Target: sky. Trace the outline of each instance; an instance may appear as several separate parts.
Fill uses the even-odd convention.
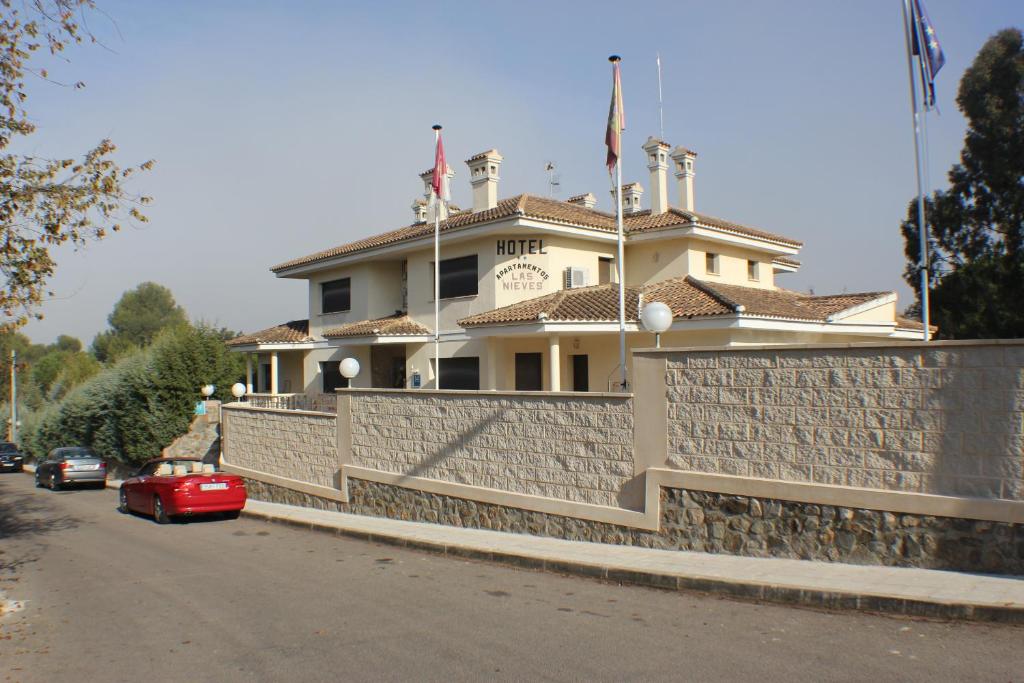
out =
[[[68,333],[90,343],[121,294],[147,280],[168,286],[192,319],[249,332],[307,315],[306,282],[277,279],[268,269],[279,262],[411,223],[411,202],[423,192],[418,174],[433,165],[433,123],[443,123],[455,204],[472,205],[467,169],[461,160],[495,146],[503,155],[499,196],[549,193],[546,162],[554,162],[560,181],[556,198],[593,191],[603,210],[612,211],[603,142],[611,83],[608,55],[621,54],[625,113],[623,180],[650,185],[641,144],[659,131],[656,55],[662,56],[665,140],[697,151],[694,206],[698,211],[802,240],[801,271],[778,278],[781,287],[819,293],[896,290],[903,309],[913,298],[901,275],[905,262],[899,225],[915,192],[914,153],[900,0],[829,0],[618,2],[364,2],[228,0],[101,0],[88,25],[100,42],[70,49],[67,61],[48,64],[51,79],[87,84],[79,90],[33,81],[27,108],[39,130],[19,149],[45,156],[80,155],[106,137],[114,139],[122,166],[156,159],[154,170],[136,177],[129,189],[155,198],[147,213],[151,220],[79,249],[61,248],[43,318],[23,330],[37,343]],[[1016,0],[927,0],[926,5],[948,60],[937,79],[939,114],[928,116],[930,186],[941,188],[962,147],[965,123],[954,103],[959,79],[987,38],[1006,26],[1024,27],[1024,4]]]

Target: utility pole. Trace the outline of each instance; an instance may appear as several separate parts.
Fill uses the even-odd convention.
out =
[[[17,411],[16,404],[17,396],[16,377],[17,359],[16,350],[11,349],[11,379],[10,402],[10,418],[9,441],[13,443],[17,443]]]

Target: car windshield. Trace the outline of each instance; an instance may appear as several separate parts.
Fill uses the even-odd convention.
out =
[[[58,454],[66,458],[94,458],[98,457],[88,449],[84,448],[66,448],[60,450]]]
[[[177,459],[173,460],[162,460],[158,462],[151,463],[146,469],[151,469],[153,473],[159,476],[168,476],[184,474],[193,474],[204,473],[209,474],[211,469],[216,472],[218,468],[214,465],[205,465],[201,460],[191,459]],[[203,472],[204,468],[208,471]]]

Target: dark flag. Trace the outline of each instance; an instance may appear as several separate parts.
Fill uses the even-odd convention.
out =
[[[912,53],[919,57],[925,106],[930,108],[935,106],[935,93],[934,80],[939,71],[945,63],[945,57],[937,38],[935,31],[921,0],[911,0],[912,26]]]

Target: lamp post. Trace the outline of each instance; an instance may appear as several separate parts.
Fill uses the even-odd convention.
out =
[[[357,376],[360,370],[360,363],[355,359],[350,357],[342,360],[339,365],[339,371],[343,377],[350,381]]]
[[[236,400],[240,401],[242,397],[246,394],[247,390],[246,385],[240,382],[233,384],[231,390],[231,394]]]
[[[214,384],[206,384],[201,389],[201,393],[204,399],[205,400],[209,400],[210,397],[214,392],[216,388]]]
[[[673,315],[671,309],[666,304],[659,302],[652,302],[645,305],[642,310],[640,316],[641,322],[644,328],[655,333],[656,341],[656,348],[660,348],[660,335],[671,327],[673,320]]]

